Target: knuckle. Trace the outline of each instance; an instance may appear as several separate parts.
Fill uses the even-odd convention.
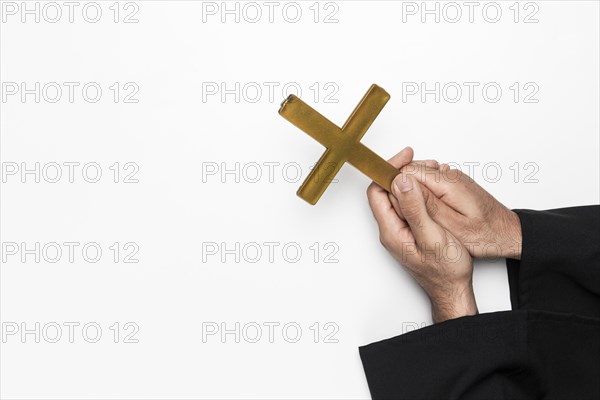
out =
[[[409,202],[405,202],[401,207],[402,212],[405,217],[409,219],[418,217],[420,214],[420,208],[419,204],[415,201],[411,201]]]
[[[381,232],[379,236],[380,243],[387,249],[389,248],[389,239],[390,241],[389,235],[385,234],[386,233]]]
[[[375,189],[374,183],[371,183],[368,187],[366,191],[367,197],[370,199],[373,194]]]
[[[429,191],[424,191],[425,202],[427,210],[430,216],[433,217],[437,216],[439,213],[439,205],[434,195]]]
[[[465,174],[463,174],[461,170],[455,169],[445,169],[442,173],[443,177],[447,182],[454,183],[458,182],[464,179]]]
[[[406,174],[407,175],[414,175],[419,169],[419,165],[413,162],[409,164],[408,164],[402,168],[401,169],[402,173]]]
[[[469,176],[461,171],[458,171],[457,176],[459,181],[466,184],[474,182],[474,179]]]
[[[439,167],[439,163],[438,161],[434,159],[430,159],[425,162],[425,166],[428,168],[438,169]]]

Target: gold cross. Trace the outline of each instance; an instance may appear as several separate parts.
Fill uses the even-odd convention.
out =
[[[311,204],[316,204],[344,163],[348,162],[388,191],[391,191],[391,184],[399,171],[360,142],[362,138],[390,98],[389,94],[379,86],[373,84],[357,106],[341,129],[294,95],[291,95],[282,103],[279,114],[323,145],[326,150],[299,189],[297,195]]]

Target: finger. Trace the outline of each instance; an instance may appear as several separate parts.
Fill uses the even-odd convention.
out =
[[[431,217],[439,223],[435,218],[437,216],[444,218],[452,209],[439,199],[425,186],[421,186],[425,200],[428,212]],[[400,218],[404,220],[404,217],[401,210],[396,197],[391,193],[389,193],[389,199]]]
[[[372,183],[367,191],[369,203],[379,227],[379,236],[381,244],[396,257],[401,257],[405,262],[407,257],[413,256],[413,253],[405,254],[405,245],[410,244],[414,250],[416,246],[414,237],[407,223],[399,217],[391,204],[389,200],[389,193],[384,189],[375,183]],[[413,251],[414,255],[418,254],[418,251]]]
[[[432,169],[439,169],[440,167],[438,161],[431,159],[427,159],[429,160],[413,160],[413,162],[412,163],[420,166],[424,166],[425,168]]]
[[[399,169],[412,162],[414,155],[414,150],[410,147],[406,147],[390,159],[388,161],[390,164]]]
[[[441,167],[438,169],[430,169],[414,163],[411,163],[400,170],[402,174],[410,175],[417,179],[422,184],[432,191],[434,195],[441,199],[452,193],[460,196],[461,191],[455,190],[457,185],[462,184],[463,180],[462,172],[448,168]]]
[[[395,196],[391,193],[388,193],[388,197],[394,209],[400,218],[404,221],[405,221],[404,217],[400,208],[398,201]]]
[[[399,206],[405,219],[410,227],[412,233],[419,248],[424,248],[426,243],[434,241],[437,236],[437,226],[428,213],[421,186],[416,179],[407,175],[396,177],[392,185],[392,189],[394,194],[398,200]]]
[[[424,185],[421,185],[421,187],[427,211],[430,217],[438,224],[449,231],[453,231],[461,222],[460,217],[462,215],[444,201],[440,199]],[[402,215],[401,218],[405,218]]]
[[[415,243],[414,237],[407,223],[399,217],[389,200],[387,191],[375,183],[372,183],[368,190],[369,203],[379,227],[380,242],[388,249],[395,252],[402,253],[405,243]]]
[[[435,196],[426,186],[422,185],[421,187],[428,214],[437,224],[450,231],[461,223],[460,214],[450,206]],[[405,222],[405,219],[397,199],[391,192],[387,195],[393,207],[400,218]]]
[[[458,213],[463,216],[476,215],[483,200],[491,195],[484,190],[467,175],[456,169],[442,168],[438,171],[428,169],[411,164],[401,170],[400,176],[405,174],[410,175],[417,179],[420,183],[431,191],[434,195],[451,209]],[[447,223],[442,226],[448,227]]]
[[[381,231],[399,231],[407,226],[406,222],[402,221],[394,209],[388,197],[388,192],[376,183],[372,183],[367,190],[368,201],[372,211]]]
[[[387,161],[391,164],[391,165],[399,169],[404,167],[409,164],[421,165],[427,168],[438,169],[440,164],[435,160],[412,160],[412,155],[409,161],[407,152],[409,151],[407,149],[413,150],[408,146],[399,153]],[[414,150],[413,155],[414,157]]]
[[[416,169],[416,167],[423,167],[427,169],[438,170],[439,168],[439,163],[435,160],[414,160],[408,164],[402,166],[393,161],[388,161],[395,167],[399,169],[403,168],[408,169],[410,170],[411,168]]]

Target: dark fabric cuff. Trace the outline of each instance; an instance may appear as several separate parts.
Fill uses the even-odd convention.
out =
[[[534,309],[554,312],[571,313],[600,318],[600,206],[586,206],[545,211],[523,210],[514,210],[520,218],[522,233],[522,252],[520,260],[506,259],[512,309]]]
[[[526,329],[527,311],[509,311],[458,318],[430,326],[389,339],[358,348],[361,358],[371,394],[373,399],[462,399],[488,398],[489,393],[501,393],[506,390],[507,378],[499,374],[486,381],[485,392],[479,393],[472,391],[473,383],[488,377],[502,364],[517,369],[526,363]],[[513,398],[522,398],[515,393]]]
[[[359,348],[370,391],[373,399],[482,400],[527,400],[539,398],[560,399],[598,399],[600,395],[600,384],[597,379],[600,374],[600,319],[537,311],[519,310],[484,314],[451,320],[424,328],[396,337]]]

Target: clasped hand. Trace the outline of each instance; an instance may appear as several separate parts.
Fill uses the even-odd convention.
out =
[[[473,271],[473,258],[520,258],[521,248],[521,228],[518,216],[508,209],[461,171],[438,164],[435,160],[413,161],[414,151],[409,146],[388,161],[401,171],[392,184],[392,194],[375,183],[370,185],[367,192],[369,203],[379,227],[381,243],[391,254],[417,281],[431,300],[433,321],[437,322],[477,313],[472,281]]]

